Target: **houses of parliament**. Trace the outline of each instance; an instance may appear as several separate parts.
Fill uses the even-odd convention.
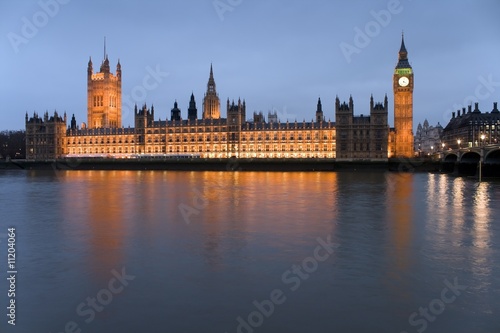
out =
[[[92,157],[137,158],[143,156],[166,158],[178,156],[208,158],[329,158],[341,161],[382,161],[392,157],[413,157],[413,72],[408,60],[405,44],[402,37],[398,60],[393,76],[394,110],[394,128],[388,128],[388,102],[387,94],[382,102],[374,102],[373,95],[369,102],[369,115],[355,115],[353,98],[343,103],[337,96],[335,103],[335,122],[326,121],[320,98],[317,102],[314,120],[310,122],[281,122],[275,114],[269,113],[267,121],[262,113],[253,113],[253,119],[247,120],[246,101],[226,101],[226,119],[221,116],[221,102],[217,91],[212,65],[210,71],[200,119],[194,94],[191,94],[186,117],[184,117],[176,101],[170,113],[170,120],[155,120],[155,110],[153,105],[134,106],[134,127],[123,127],[121,119],[122,70],[119,60],[113,75],[106,53],[98,71],[94,73],[94,63],[89,59],[87,74],[87,122],[79,127],[73,114],[68,127],[66,114],[60,115],[56,112],[52,115],[46,113],[41,116],[35,113],[30,117],[26,114],[26,151],[28,160],[41,160],[78,157]]]

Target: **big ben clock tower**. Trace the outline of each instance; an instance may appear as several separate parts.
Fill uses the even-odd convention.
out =
[[[414,157],[413,140],[413,96],[414,78],[412,68],[408,61],[407,52],[404,42],[404,37],[403,35],[401,46],[399,53],[399,59],[395,69],[393,79],[394,101],[394,116],[395,138],[395,150],[394,155],[397,157]]]

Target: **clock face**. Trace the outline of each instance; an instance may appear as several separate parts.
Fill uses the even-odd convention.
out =
[[[404,76],[400,78],[398,82],[400,86],[403,86],[404,87],[408,85],[409,83],[409,79],[406,77]]]

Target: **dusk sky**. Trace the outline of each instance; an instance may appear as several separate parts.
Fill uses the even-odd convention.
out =
[[[357,1],[305,0],[200,0],[130,1],[60,0],[14,1],[0,0],[1,70],[0,96],[1,100],[0,129],[24,129],[24,113],[67,112],[69,119],[74,113],[79,124],[87,121],[87,64],[90,56],[97,71],[103,59],[103,40],[106,35],[108,56],[114,74],[118,58],[122,66],[122,102],[123,126],[133,126],[132,103],[154,105],[156,118],[170,118],[170,111],[176,99],[185,119],[190,95],[194,93],[200,118],[211,62],[221,102],[221,116],[226,117],[226,99],[246,99],[248,118],[255,112],[276,110],[281,121],[311,121],[315,113],[317,98],[321,97],[326,120],[335,121],[334,108],[336,94],[343,102],[353,95],[356,114],[368,115],[370,94],[379,102],[387,93],[389,100],[389,124],[393,126],[393,103],[392,78],[403,31],[409,59],[415,74],[414,103],[414,128],[427,117],[432,126],[439,122],[445,127],[454,110],[478,100],[481,111],[491,111],[493,103],[500,100],[500,0],[438,1],[410,0]]]

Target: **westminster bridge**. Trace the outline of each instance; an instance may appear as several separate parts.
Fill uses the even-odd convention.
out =
[[[443,164],[443,168],[449,171],[453,171],[460,174],[475,175],[482,175],[490,177],[500,177],[500,144],[487,144],[481,146],[467,147],[456,149],[451,149],[436,153],[434,156],[439,158]]]

